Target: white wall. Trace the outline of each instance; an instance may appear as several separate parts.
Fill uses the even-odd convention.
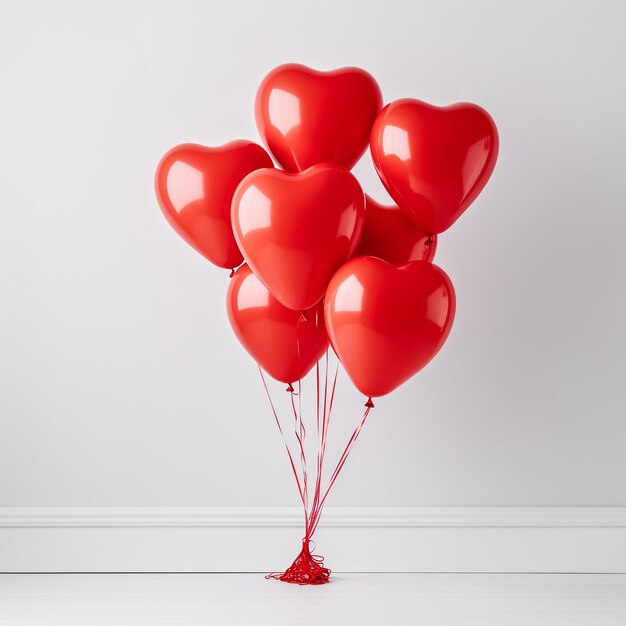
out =
[[[490,110],[501,131],[501,154],[493,179],[474,206],[441,240],[437,261],[451,276],[458,292],[458,318],[446,348],[422,374],[377,405],[331,502],[338,506],[626,505],[626,332],[624,169],[626,165],[624,6],[618,2],[248,2],[1,2],[0,7],[0,469],[0,507],[92,506],[295,506],[292,481],[255,367],[230,333],[223,305],[228,275],[211,266],[175,236],[160,214],[152,190],[153,170],[161,154],[174,143],[190,141],[216,145],[238,137],[256,138],[252,104],[259,81],[272,66],[292,60],[323,69],[353,64],[369,70],[378,79],[386,101],[408,95],[439,104],[471,99]],[[335,419],[345,426],[361,412],[361,399],[343,379]],[[367,191],[383,201],[386,197],[367,155],[355,170]]]

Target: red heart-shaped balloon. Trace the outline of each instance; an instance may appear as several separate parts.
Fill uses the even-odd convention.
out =
[[[498,152],[498,134],[495,124],[489,114],[477,105],[464,103],[445,107],[436,107],[417,100],[403,99],[391,103],[380,112],[372,129],[370,147],[376,169],[389,194],[419,228],[428,233],[441,233],[450,227],[477,197],[489,179],[495,166]]]
[[[272,160],[263,148],[249,141],[237,140],[220,147],[208,147],[192,144],[179,145],[167,152],[158,165],[155,180],[156,195],[160,206],[165,216],[174,229],[183,239],[215,265],[226,268],[235,268],[244,261],[233,236],[230,214],[232,196],[237,186],[247,174],[257,169],[272,167]]]
[[[259,131],[269,149],[283,167],[289,171],[301,171],[313,165],[324,162],[331,162],[352,169],[367,147],[373,122],[382,105],[382,99],[379,87],[371,75],[359,68],[343,68],[328,72],[321,72],[301,65],[287,64],[276,68],[268,74],[259,87],[256,99],[256,118]]]
[[[366,194],[366,208],[363,232],[358,246],[354,256],[374,256],[395,265],[404,265],[410,262],[419,260],[432,261],[435,255],[437,244],[437,235],[429,235],[425,233],[414,224],[401,209],[395,205],[387,206],[381,205]]]
[[[375,257],[358,257],[351,260],[339,269],[330,282],[325,299],[325,312],[326,326],[332,346],[352,381],[363,394],[372,397],[388,394],[426,365],[438,352],[448,337],[455,315],[455,293],[452,283],[443,270],[425,261],[417,261],[398,268]]]
[[[285,307],[278,302],[246,265],[242,265],[235,273],[230,282],[227,294],[227,311],[232,328],[240,342],[258,364],[274,378],[285,383],[292,383],[304,377],[326,351],[328,344],[324,321],[323,308],[321,303],[301,314]]]
[[[237,188],[233,197],[232,218],[235,237],[246,261],[253,271],[279,301],[290,309],[303,310],[314,306],[322,297],[333,274],[353,253],[362,231],[364,215],[364,194],[358,182],[345,168],[330,164],[320,164],[300,173],[287,173],[273,169],[259,170],[248,175]]]

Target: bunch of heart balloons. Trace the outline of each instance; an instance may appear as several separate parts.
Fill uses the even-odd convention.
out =
[[[272,70],[261,83],[256,98],[256,120],[260,135],[280,169],[265,149],[251,141],[238,140],[216,148],[187,143],[170,149],[158,165],[155,192],[166,218],[183,239],[215,265],[232,271],[227,296],[228,317],[238,339],[263,370],[292,390],[327,352],[329,343],[354,385],[367,397],[368,412],[374,397],[388,394],[421,369],[436,355],[448,337],[455,314],[455,289],[444,271],[432,263],[440,234],[449,229],[478,196],[492,174],[498,154],[498,134],[491,116],[477,105],[464,103],[440,108],[415,99],[396,100],[383,107],[381,92],[372,75],[354,67],[322,72],[291,63]],[[366,195],[350,170],[369,148],[377,173],[395,204],[385,207]],[[307,512],[307,542],[319,519],[321,494],[317,492],[317,504]],[[306,573],[323,581],[324,573]]]

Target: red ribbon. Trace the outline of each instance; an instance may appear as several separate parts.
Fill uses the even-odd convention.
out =
[[[329,479],[325,489],[322,488],[324,461],[328,437],[329,426],[334,400],[338,375],[338,362],[335,369],[329,394],[328,378],[329,366],[327,350],[325,357],[325,365],[323,395],[323,402],[321,402],[320,366],[316,364],[316,384],[317,388],[316,409],[316,418],[318,445],[316,480],[311,505],[309,509],[309,489],[306,453],[305,448],[306,430],[302,415],[301,397],[302,391],[301,380],[297,384],[298,392],[289,384],[294,422],[294,434],[299,449],[302,478],[298,473],[294,459],[286,439],[265,378],[259,366],[259,371],[280,433],[283,439],[303,507],[305,522],[305,535],[303,539],[302,549],[292,564],[285,572],[268,574],[266,577],[297,584],[323,584],[329,581],[331,570],[323,566],[323,556],[312,554],[309,547],[320,520],[325,501],[343,468],[351,450],[359,435],[371,410],[374,406],[370,397],[365,405],[365,411],[348,441]]]

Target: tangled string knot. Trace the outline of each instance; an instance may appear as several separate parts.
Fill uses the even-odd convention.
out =
[[[324,557],[311,554],[309,547],[310,540],[306,536],[303,540],[303,546],[301,551],[292,564],[284,573],[271,573],[266,576],[267,579],[273,579],[294,584],[305,585],[319,585],[328,583],[330,578],[331,570],[323,565]]]

